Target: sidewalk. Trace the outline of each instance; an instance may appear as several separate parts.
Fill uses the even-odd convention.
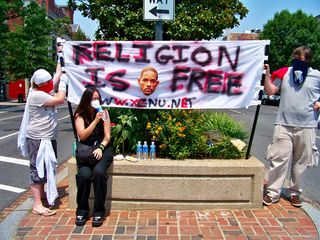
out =
[[[9,227],[13,228],[11,239],[29,239],[35,240],[46,239],[50,240],[57,239],[89,239],[96,240],[101,239],[106,240],[119,239],[152,240],[195,240],[206,239],[210,240],[221,239],[260,239],[306,239],[319,239],[318,231],[312,219],[304,210],[308,203],[304,203],[304,208],[294,208],[286,199],[281,199],[279,203],[271,206],[253,210],[238,210],[234,209],[197,211],[177,211],[173,210],[161,211],[152,211],[148,210],[142,211],[112,211],[100,228],[92,228],[90,219],[85,226],[80,227],[74,226],[75,210],[68,209],[68,189],[67,166],[65,162],[58,170],[58,189],[61,202],[57,208],[57,214],[50,217],[42,217],[31,213],[32,197],[30,190],[8,208],[4,209],[0,214],[0,240],[11,238],[3,235],[3,229],[10,232]],[[20,214],[24,210],[24,215],[13,222],[13,213]],[[30,207],[26,212],[26,204]]]

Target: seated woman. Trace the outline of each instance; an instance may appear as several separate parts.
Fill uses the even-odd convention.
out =
[[[96,164],[92,165],[87,163],[83,163],[77,160],[78,172],[76,177],[77,187],[77,207],[75,224],[78,226],[86,225],[85,224],[89,217],[89,204],[88,200],[92,181],[93,181],[94,191],[94,204],[92,226],[97,227],[101,226],[105,217],[105,202],[107,191],[107,179],[106,172],[113,160],[113,154],[109,143],[110,141],[110,121],[108,112],[105,110],[101,112],[96,112],[96,109],[92,106],[91,102],[97,100],[101,101],[101,95],[95,87],[89,87],[84,91],[79,104],[74,114],[76,129],[79,141],[90,146],[98,146],[93,152],[93,156],[98,160]]]

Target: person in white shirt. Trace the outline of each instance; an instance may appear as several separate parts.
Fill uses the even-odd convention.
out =
[[[31,81],[31,88],[27,99],[25,111],[18,138],[18,146],[24,156],[28,156],[30,160],[31,186],[34,202],[32,212],[37,215],[48,216],[53,215],[57,212],[51,210],[43,205],[42,198],[45,198],[44,184],[47,183],[46,196],[48,204],[53,206],[55,200],[58,196],[55,180],[55,175],[57,148],[57,111],[56,106],[65,102],[66,90],[67,82],[59,81],[62,73],[60,61],[57,62],[56,73],[53,78],[49,72],[43,69],[39,69],[34,72]],[[55,88],[58,88],[58,92],[54,94]]]

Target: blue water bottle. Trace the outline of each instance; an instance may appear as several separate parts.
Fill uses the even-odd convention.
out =
[[[153,141],[150,146],[150,160],[155,160],[156,154],[156,147]]]
[[[147,160],[148,158],[148,148],[147,141],[144,141],[144,145],[142,147],[143,160]]]
[[[139,160],[143,159],[142,158],[141,154],[142,156],[142,148],[141,141],[138,141],[138,143],[136,147],[136,158]]]

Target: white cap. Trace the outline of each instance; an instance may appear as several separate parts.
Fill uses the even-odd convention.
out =
[[[52,79],[52,78],[51,74],[47,71],[43,69],[39,69],[35,71],[31,79],[31,83],[32,82],[38,85],[46,82]]]

